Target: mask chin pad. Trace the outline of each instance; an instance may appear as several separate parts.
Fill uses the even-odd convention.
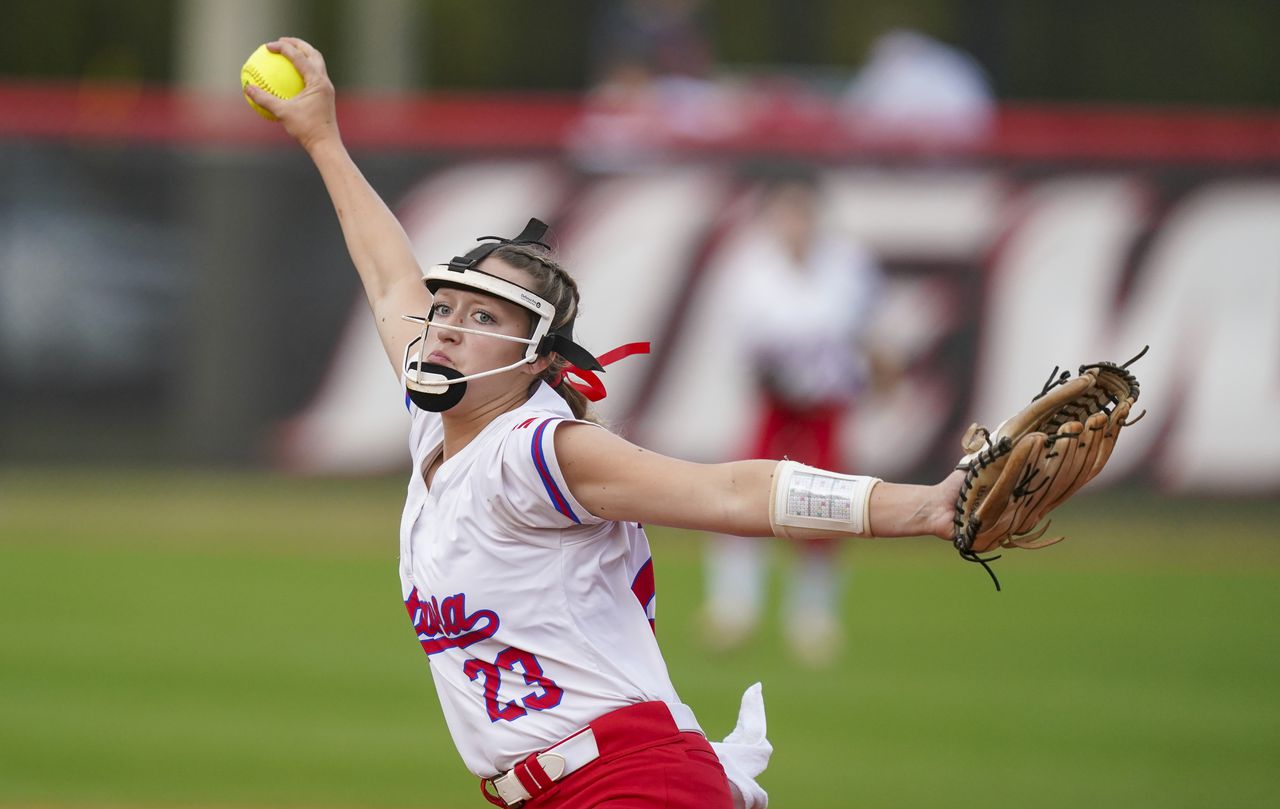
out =
[[[446,385],[431,383],[430,376],[434,375],[446,380],[460,379],[464,374],[449,367],[432,363],[421,363],[421,374],[428,377],[427,382],[407,380],[406,390],[411,402],[422,410],[432,412],[442,412],[451,408],[460,402],[465,394],[467,383],[463,382]],[[419,370],[419,363],[411,362],[406,370],[411,373]],[[429,392],[414,388],[415,384],[420,388],[428,388],[442,392]]]

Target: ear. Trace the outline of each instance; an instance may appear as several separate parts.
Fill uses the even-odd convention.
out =
[[[542,356],[533,362],[524,364],[520,367],[522,372],[535,377],[544,372],[551,363],[550,357],[546,356]]]

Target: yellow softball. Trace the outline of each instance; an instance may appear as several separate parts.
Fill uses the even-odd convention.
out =
[[[302,76],[286,56],[270,51],[265,44],[258,47],[245,62],[241,70],[241,79],[242,89],[251,83],[265,91],[282,99],[292,98],[302,90],[305,83]],[[275,115],[254,102],[245,94],[246,101],[263,117],[272,121],[278,120]]]

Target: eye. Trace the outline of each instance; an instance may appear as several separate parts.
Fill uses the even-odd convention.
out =
[[[488,312],[483,310],[477,310],[473,316],[477,323],[484,325],[492,325],[497,323],[496,319]]]
[[[452,311],[451,307],[445,303],[435,303],[431,309],[431,313],[432,317],[447,317]]]

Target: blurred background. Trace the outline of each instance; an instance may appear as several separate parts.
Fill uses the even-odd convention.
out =
[[[803,357],[846,384],[818,395],[843,467],[901,481],[932,482],[948,470],[970,421],[996,422],[1038,389],[1053,368],[1150,352],[1135,366],[1148,416],[1127,433],[1106,473],[1055,518],[1067,544],[999,562],[1003,594],[937,543],[856,543],[831,558],[840,637],[825,657],[797,655],[795,627],[764,616],[784,604],[793,556],[771,546],[758,631],[729,645],[703,608],[702,537],[657,530],[660,634],[677,687],[716,738],[729,732],[742,688],[763,678],[777,754],[763,781],[778,806],[1080,805],[1133,806],[1273,805],[1280,786],[1280,543],[1280,49],[1280,5],[1267,0],[1060,2],[1052,0],[564,0],[10,1],[0,25],[0,806],[475,806],[479,800],[446,735],[427,672],[395,595],[395,534],[407,463],[404,415],[322,185],[304,154],[240,99],[237,70],[256,45],[288,32],[323,50],[339,94],[339,124],[356,159],[402,220],[422,263],[445,261],[488,233],[515,233],[530,215],[544,219],[584,294],[581,341],[597,352],[634,340],[652,340],[653,354],[611,367],[602,415],[631,440],[684,458],[721,462],[751,452],[761,421],[807,381],[776,388],[769,353]],[[839,255],[862,279],[824,294],[849,306],[753,313],[771,249],[801,265],[812,255]],[[836,321],[844,354],[785,333],[788,320]],[[815,196],[784,209],[777,188],[799,179]]]

